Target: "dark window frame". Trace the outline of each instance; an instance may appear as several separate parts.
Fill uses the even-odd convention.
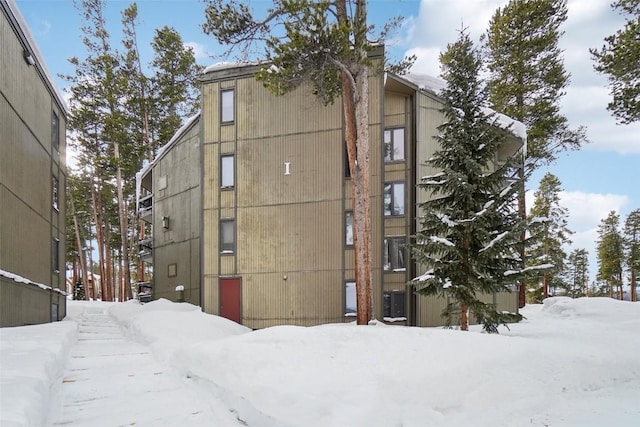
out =
[[[406,291],[402,290],[395,290],[391,291],[385,291],[383,294],[383,318],[392,318],[396,319],[401,318],[406,318]]]
[[[235,154],[229,153],[231,154],[225,154],[221,155],[220,160],[220,189],[231,189],[235,188]],[[232,182],[231,185],[224,185],[223,180],[225,175],[224,166],[223,168],[225,158],[232,158],[231,166],[232,170],[231,171],[231,178]]]
[[[403,162],[406,160],[406,136],[405,127],[393,127],[384,129],[383,134],[383,157],[384,163]],[[395,132],[402,129],[402,154],[401,158],[395,158],[394,154],[395,152],[395,147],[397,146],[395,138]],[[389,142],[386,142],[386,137],[388,131],[390,137]],[[388,144],[391,148],[386,148]]]
[[[52,270],[55,274],[60,272],[60,240],[57,238],[52,238],[51,255]]]
[[[220,219],[219,230],[219,246],[221,254],[235,254],[236,250],[236,223],[235,219],[231,218],[227,218],[223,219]],[[232,242],[224,242],[224,234],[223,229],[226,224],[231,224],[232,230]]]
[[[406,271],[407,263],[407,245],[406,236],[385,236],[383,242],[383,270],[385,273],[400,272]]]
[[[353,217],[353,210],[346,210],[344,216],[344,243],[345,247],[350,248],[354,246]],[[351,243],[349,243],[349,216],[351,219]]]
[[[343,310],[344,312],[344,317],[357,317],[357,300],[356,283],[354,278],[349,280],[345,280],[343,284],[344,300]],[[352,292],[350,293],[347,289],[352,286]],[[348,306],[351,301],[352,303],[352,307]],[[351,294],[354,297],[349,298]]]
[[[59,212],[59,182],[58,178],[54,175],[52,175],[52,206],[55,210],[55,211]]]
[[[220,90],[220,120],[221,124],[233,124],[235,121],[235,88],[229,88]],[[226,101],[225,95],[231,92],[231,97],[230,99],[231,105],[229,110],[225,108],[225,99]],[[229,118],[225,116],[225,112],[230,111],[231,117]]]
[[[404,217],[406,214],[406,186],[404,181],[392,181],[390,182],[385,182],[383,186],[383,212],[385,217]],[[396,204],[395,192],[394,190],[396,185],[402,184],[402,213],[397,213],[395,208]],[[391,196],[391,204],[390,213],[387,213],[385,197],[386,197],[386,190],[387,186],[391,186],[390,198]]]
[[[51,140],[52,148],[55,152],[59,152],[60,142],[60,121],[58,115],[52,110],[51,129]]]

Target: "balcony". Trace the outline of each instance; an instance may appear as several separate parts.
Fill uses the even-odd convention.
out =
[[[149,195],[144,197],[140,198],[138,206],[138,211],[140,219],[141,219],[151,224],[152,219],[153,195]]]
[[[139,252],[139,256],[141,260],[148,263],[152,263],[153,259],[153,242],[151,238],[147,238],[139,241],[138,246]]]

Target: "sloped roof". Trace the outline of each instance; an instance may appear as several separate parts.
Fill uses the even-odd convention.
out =
[[[32,55],[35,61],[34,65],[39,71],[57,102],[66,115],[68,115],[68,107],[63,97],[54,80],[48,70],[43,56],[40,51],[30,30],[15,1],[16,0],[0,0],[0,5],[7,15],[10,22],[14,28],[21,43],[26,52]]]

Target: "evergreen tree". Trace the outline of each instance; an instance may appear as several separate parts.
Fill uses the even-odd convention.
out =
[[[154,55],[150,65],[154,73],[150,80],[154,108],[151,113],[154,146],[168,142],[176,131],[187,118],[199,110],[199,91],[197,91],[198,77],[202,72],[203,67],[197,64],[192,48],[184,45],[181,36],[172,28],[166,26],[156,31],[152,44]]]
[[[604,38],[605,43],[600,50],[590,49],[592,57],[595,62],[594,67],[597,71],[608,75],[609,83],[612,99],[607,108],[623,123],[630,123],[640,121],[640,68],[637,64],[640,64],[640,0],[617,0],[611,6],[627,17],[624,28],[619,30],[613,35]]]
[[[565,269],[565,279],[567,295],[573,298],[587,296],[589,292],[589,273],[588,252],[584,249],[576,249],[569,255]]]
[[[572,233],[567,226],[568,211],[559,205],[559,194],[562,190],[560,181],[554,174],[546,173],[540,182],[539,189],[534,193],[535,198],[533,206],[530,212],[531,222],[530,228],[532,236],[527,245],[528,265],[538,265],[549,264],[553,266],[542,273],[542,286],[538,286],[537,282],[529,283],[527,289],[530,302],[538,303],[549,295],[549,288],[555,289],[564,287],[561,275],[567,255],[562,246],[572,243],[569,238]]]
[[[624,227],[624,240],[626,256],[626,264],[629,271],[631,292],[630,297],[631,301],[637,301],[637,289],[640,279],[640,209],[636,209],[627,216]]]
[[[440,93],[444,100],[443,112],[446,120],[439,128],[437,139],[439,148],[427,164],[442,172],[422,179],[418,186],[429,194],[430,199],[419,206],[423,216],[412,252],[417,262],[426,268],[426,273],[410,282],[420,294],[447,296],[455,301],[446,314],[451,315],[454,309],[459,313],[461,330],[467,330],[469,313],[476,317],[486,332],[496,333],[498,325],[519,320],[520,314],[497,312],[495,305],[483,302],[482,296],[506,290],[525,273],[520,268],[520,259],[517,248],[524,223],[514,209],[516,186],[508,178],[513,172],[511,161],[495,170],[493,163],[499,148],[506,141],[506,131],[498,126],[494,116],[486,114],[487,94],[479,76],[482,64],[480,55],[467,34],[463,30],[458,40],[449,46],[440,57],[446,88]]]
[[[570,130],[567,118],[560,113],[560,101],[569,82],[570,75],[565,70],[561,49],[557,45],[563,33],[559,28],[567,19],[567,0],[510,0],[505,6],[496,10],[490,21],[488,31],[483,37],[486,47],[490,79],[488,85],[490,103],[497,110],[526,124],[528,129],[527,142],[527,162],[534,165],[542,161],[547,162],[555,160],[557,152],[569,149],[577,149],[585,140],[585,129]]]
[[[528,130],[526,157],[521,159],[520,182],[518,201],[520,215],[524,220],[527,211],[525,197],[526,188],[525,167],[534,168],[541,162],[554,161],[558,152],[570,149],[578,149],[586,139],[586,131],[581,127],[576,130],[569,129],[567,118],[560,113],[560,100],[569,82],[569,75],[565,70],[561,51],[557,44],[562,34],[560,27],[567,19],[566,0],[510,0],[505,6],[496,10],[490,21],[488,32],[481,37],[485,44],[490,78],[488,85],[490,105],[495,109],[526,124]],[[525,306],[525,285],[521,284],[519,306]],[[521,237],[521,259],[525,262],[524,233]]]
[[[255,47],[264,48],[264,58],[270,65],[262,69],[256,76],[273,94],[282,95],[307,83],[312,89],[312,93],[325,104],[331,104],[338,98],[342,101],[346,144],[354,203],[353,210],[357,324],[367,324],[372,315],[371,270],[372,248],[371,238],[370,163],[369,122],[369,77],[375,69],[368,56],[375,44],[367,38],[373,27],[367,25],[367,0],[332,0],[326,1],[304,0],[275,0],[264,18],[255,17],[247,0],[207,0],[203,30],[222,44],[241,49],[245,57],[254,52]]]
[[[598,228],[597,255],[599,264],[597,278],[607,286],[610,298],[613,298],[615,286],[618,288],[618,295],[619,299],[623,299],[622,283],[623,247],[623,240],[619,230],[619,225],[620,217],[615,211],[611,211],[606,218],[604,218]]]

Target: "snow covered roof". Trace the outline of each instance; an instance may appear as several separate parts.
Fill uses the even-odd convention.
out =
[[[201,113],[199,112],[187,119],[187,120],[178,130],[168,142],[158,149],[156,156],[151,162],[145,161],[140,171],[136,172],[136,206],[139,206],[143,178],[151,171],[153,167],[166,153],[191,127],[199,118]]]
[[[203,74],[208,74],[206,73],[220,71],[236,68],[241,68],[245,67],[261,65],[266,63],[266,61],[258,61],[236,62],[228,62],[224,61],[224,62],[215,63],[208,66],[203,70]]]
[[[7,10],[17,25],[18,36],[26,52],[30,54],[34,59],[34,66],[41,71],[46,84],[48,85],[52,93],[65,114],[68,114],[68,106],[54,80],[51,76],[41,53],[29,28],[16,3],[15,0],[0,0],[0,4],[2,4],[3,9]]]
[[[402,78],[417,86],[419,90],[431,93],[439,97],[441,92],[446,86],[446,82],[443,80],[429,75],[414,73],[409,73],[399,78]],[[486,108],[484,113],[491,114],[495,114],[495,118],[500,126],[511,131],[514,135],[522,140],[526,145],[526,125],[519,121],[509,117],[490,108]]]
[[[0,269],[0,276],[4,277],[17,283],[21,283],[29,285],[33,285],[38,287],[44,290],[48,290],[59,293],[66,296],[69,294],[63,290],[51,287],[28,279],[16,274]]]

